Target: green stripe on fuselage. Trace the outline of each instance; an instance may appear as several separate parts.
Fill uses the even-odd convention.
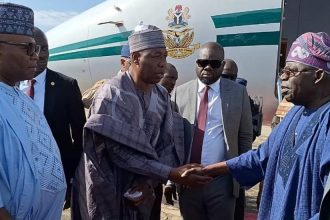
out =
[[[276,31],[272,32],[265,32],[249,33],[235,34],[221,35],[217,35],[217,42],[221,44],[222,46],[227,47],[246,46],[267,45],[279,45],[280,37],[280,33],[279,31]]]
[[[80,59],[85,58],[100,57],[107,56],[120,55],[121,53],[121,47],[123,46],[113,46],[115,47],[110,47],[94,49],[82,51],[74,52],[72,52],[61,54],[50,56],[49,61],[56,61],[65,60]]]
[[[274,8],[276,9],[271,9],[259,10],[242,12],[226,14],[221,15],[211,16],[215,27],[217,28],[232,27],[236,26],[253,25],[259,24],[280,23],[281,21],[281,17],[282,13],[281,8]]]
[[[121,42],[129,40],[128,39],[128,37],[131,33],[131,31],[125,31],[127,32],[116,33],[118,34],[109,35],[102,37],[100,37],[83,41],[66,45],[50,49],[50,54],[65,52],[67,52],[73,50],[81,49],[89,47],[98,46],[108,44]]]
[[[224,47],[246,46],[269,45],[279,45],[280,34],[279,30],[274,32],[269,32],[249,33],[235,34],[221,35],[217,35],[217,42],[221,44]],[[113,46],[115,47],[110,47],[94,49],[88,49],[83,51],[71,52],[53,55],[50,56],[49,61],[55,61],[77,59],[99,57],[107,56],[120,55],[122,46]]]

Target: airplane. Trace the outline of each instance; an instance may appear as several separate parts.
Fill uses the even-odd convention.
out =
[[[287,51],[292,42],[301,34],[307,31],[329,31],[330,27],[326,22],[330,20],[330,7],[325,0],[317,0],[313,1],[305,0],[288,1],[284,0],[269,0],[265,1],[255,0],[171,0],[164,1],[138,0],[107,0],[50,30],[46,34],[48,38],[50,49],[49,67],[55,70],[77,79],[82,91],[88,89],[98,80],[114,76],[119,71],[119,59],[121,46],[127,42],[128,37],[139,23],[155,25],[163,30],[164,37],[168,52],[168,61],[177,67],[179,74],[178,85],[195,78],[195,62],[197,58],[199,49],[204,42],[215,41],[221,44],[225,49],[225,57],[236,61],[239,68],[239,76],[248,80],[247,90],[250,96],[262,97],[263,105],[264,123],[269,124],[277,106],[276,92],[277,74],[280,68],[284,66]]]

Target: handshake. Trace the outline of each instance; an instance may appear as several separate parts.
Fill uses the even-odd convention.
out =
[[[191,188],[199,187],[204,185],[210,182],[213,178],[223,174],[229,174],[229,170],[225,161],[218,163],[214,164],[204,167],[199,164],[188,164],[180,167],[174,168],[173,167],[168,178],[173,182],[187,186]],[[176,190],[175,185],[170,184],[165,187],[164,191],[164,195],[168,204],[172,205],[174,204],[173,197],[176,201]]]
[[[172,169],[169,176],[169,180],[170,180],[177,183],[185,185],[189,187],[196,187],[204,185],[208,183],[214,178],[211,177],[215,177],[224,174],[228,174],[230,173],[226,163],[226,161],[225,161],[203,167],[201,164],[189,164],[181,166],[182,167],[172,168]]]
[[[191,188],[202,186],[210,182],[213,178],[209,176],[204,175],[203,166],[199,164],[188,164],[176,168],[172,168],[169,175],[169,180],[170,180],[176,183],[184,185]],[[134,187],[130,188],[124,195],[125,198],[129,200],[130,204],[135,205],[133,206],[138,206],[154,196],[154,192],[152,187],[146,182],[137,182]],[[175,188],[165,188],[165,192],[164,192],[166,200],[169,204],[173,204],[172,195],[176,200],[176,192]]]
[[[188,164],[176,168],[172,168],[169,176],[169,180],[173,181],[173,182],[187,186],[192,188],[202,186],[210,182],[213,178],[207,175],[205,175],[204,168],[202,165],[198,164]]]
[[[165,186],[164,190],[164,194],[167,204],[172,205],[174,205],[174,200],[177,200],[176,186],[173,182],[184,185],[191,188],[202,186],[210,182],[213,178],[207,175],[205,175],[204,167],[202,165],[198,164],[188,164],[180,167],[174,168],[173,167],[171,171],[169,177],[170,182]]]

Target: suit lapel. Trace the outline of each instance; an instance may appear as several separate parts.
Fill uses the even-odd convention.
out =
[[[227,126],[229,122],[228,121],[229,117],[228,116],[230,103],[231,99],[230,100],[231,94],[230,87],[226,82],[225,84],[224,80],[220,80],[220,93],[222,109],[222,116],[223,120],[224,130],[226,130],[226,126]]]
[[[192,82],[192,86],[187,90],[187,97],[189,100],[191,96],[194,95],[195,95],[187,105],[188,105],[187,108],[188,109],[186,117],[191,124],[194,124],[195,122],[196,117],[197,103],[197,99],[198,85],[197,80],[195,80]]]
[[[56,92],[56,78],[54,74],[51,70],[47,69],[45,85],[45,91],[44,110],[44,114],[48,120],[48,118],[50,118],[53,112],[54,108]]]

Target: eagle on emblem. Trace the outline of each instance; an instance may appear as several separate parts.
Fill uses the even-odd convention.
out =
[[[191,17],[189,14],[189,8],[181,5],[177,5],[173,8],[168,9],[166,19],[168,21],[168,25],[169,29],[163,30],[164,40],[168,52],[168,56],[177,59],[181,59],[190,56],[196,49],[200,48],[200,43],[192,44],[194,37],[194,32],[193,28],[188,28],[188,21]]]
[[[170,30],[164,30],[163,32],[167,34],[164,36],[164,40],[166,47],[171,48],[186,48],[190,46],[192,42],[194,37],[194,33],[191,28],[187,28],[182,31]]]

